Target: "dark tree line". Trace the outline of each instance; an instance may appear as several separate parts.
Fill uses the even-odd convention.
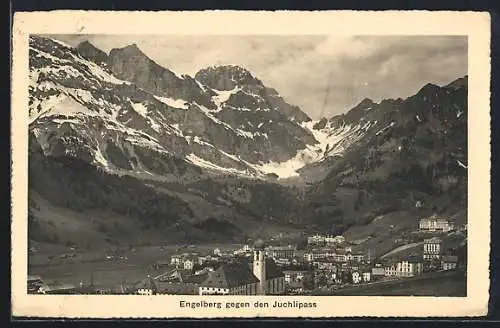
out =
[[[184,217],[193,217],[192,212],[188,205],[179,198],[159,193],[145,185],[140,181],[134,178],[126,176],[118,176],[107,173],[81,160],[65,156],[53,157],[47,157],[35,151],[30,154],[29,169],[29,187],[39,193],[54,205],[71,209],[75,211],[81,211],[95,209],[110,210],[123,215],[137,218],[148,228],[166,225],[176,222]]]

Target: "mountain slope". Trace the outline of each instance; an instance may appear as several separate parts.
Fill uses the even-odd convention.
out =
[[[276,109],[265,108],[261,113],[255,113],[255,126],[263,132],[244,130],[235,119],[225,121],[220,106],[224,102],[218,93],[196,81],[197,86],[202,86],[207,99],[213,103],[212,110],[198,103],[167,97],[168,93],[155,94],[138,86],[132,81],[126,81],[116,77],[109,60],[90,44],[84,43],[75,48],[44,37],[30,36],[30,78],[29,95],[30,193],[59,208],[75,213],[75,221],[90,211],[101,211],[99,216],[106,215],[130,219],[137,224],[138,229],[150,236],[149,229],[163,231],[169,236],[173,233],[187,240],[207,240],[215,236],[210,226],[226,226],[236,238],[244,232],[250,234],[262,228],[251,224],[252,220],[260,220],[267,207],[261,200],[234,200],[225,194],[226,184],[222,183],[219,197],[198,197],[204,188],[218,185],[208,177],[228,177],[265,178],[265,172],[258,170],[262,163],[282,158],[287,159],[299,150],[289,141],[296,140],[295,145],[304,146],[306,142],[316,142],[309,131],[289,120]],[[51,229],[45,216],[30,206],[32,226],[42,226]],[[207,213],[218,213],[224,217],[222,221],[203,223]],[[267,123],[271,128],[260,126],[259,118],[271,121],[270,117],[276,121]],[[276,195],[287,194],[286,189],[276,185]],[[237,107],[243,112],[249,111],[244,103]],[[183,186],[200,180],[198,185],[188,188]],[[265,226],[274,225],[271,219]],[[203,228],[212,231],[205,235]],[[253,209],[263,205],[259,212]],[[288,136],[288,128],[293,135]],[[236,105],[233,98],[231,104]]]
[[[32,130],[37,130],[37,138],[43,139],[42,145],[46,147],[46,134],[50,129],[55,134],[64,123],[64,130],[71,130],[75,138],[85,142],[71,144],[74,154],[85,154],[85,159],[111,170],[125,169],[164,175],[166,171],[158,168],[161,163],[150,163],[153,154],[184,159],[188,167],[197,166],[216,174],[232,174],[261,177],[270,172],[260,168],[271,162],[282,162],[291,158],[308,145],[318,143],[309,131],[283,114],[281,109],[289,105],[282,101],[279,106],[272,107],[257,94],[245,94],[240,90],[233,92],[216,91],[185,75],[181,77],[153,62],[134,45],[112,50],[107,59],[89,43],[83,43],[75,49],[46,38],[31,36],[30,41],[30,117]],[[105,134],[113,154],[107,152],[108,147],[95,138],[100,134]],[[116,158],[134,159],[126,164]],[[252,104],[261,102],[261,107],[256,111]],[[37,129],[37,125],[42,125],[44,129]],[[108,64],[101,63],[105,58]]]
[[[417,201],[430,205],[426,209],[454,213],[467,208],[467,79],[463,78],[443,87],[429,84],[408,99],[384,100],[379,105],[366,100],[345,114],[334,117],[325,122],[322,130],[331,128],[335,131],[347,127],[356,127],[371,126],[358,137],[349,137],[348,146],[341,156],[326,157],[322,162],[313,164],[314,168],[306,167],[301,171],[304,175],[313,170],[323,170],[321,180],[312,184],[308,192],[309,198],[307,208],[311,208],[312,204],[320,204],[319,208],[324,210],[315,219],[328,219],[333,211],[342,211],[342,220],[370,220],[381,214],[412,209]],[[321,205],[328,197],[346,189],[355,191],[346,201],[331,209]],[[342,146],[343,138],[333,148]]]
[[[326,229],[341,233],[354,226],[364,226],[380,215],[405,212],[420,200],[430,212],[434,206],[451,213],[466,209],[467,187],[467,76],[442,87],[429,84],[407,99],[384,100],[377,104],[368,98],[344,114],[313,121],[297,107],[289,104],[277,93],[244,68],[230,65],[204,68],[193,77],[177,74],[151,60],[135,45],[113,50],[108,55],[86,41],[75,48],[44,37],[30,36],[29,136],[30,144],[30,193],[37,199],[74,214],[74,222],[80,222],[86,213],[97,212],[99,217],[119,217],[128,227],[121,240],[126,240],[136,228],[156,242],[163,232],[171,240],[203,241],[224,239],[241,240],[247,235],[263,235],[285,230]],[[43,227],[53,230],[47,222],[47,216],[30,205],[32,227],[44,220]]]

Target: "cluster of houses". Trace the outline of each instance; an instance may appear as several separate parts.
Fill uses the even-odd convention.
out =
[[[378,262],[372,270],[373,276],[399,277],[403,278],[416,276],[428,271],[444,271],[457,269],[458,263],[458,256],[445,251],[443,248],[443,242],[441,238],[437,237],[434,237],[423,240],[422,255],[412,255],[396,260],[389,260],[384,262],[384,264]]]
[[[218,265],[216,269],[206,266],[194,272],[183,267],[171,270],[154,278],[149,277],[141,282],[137,287],[137,293],[142,295],[163,294],[232,295],[279,295],[285,293],[285,274],[271,257],[267,256],[267,251],[261,242],[252,247],[245,247],[244,255],[240,252],[233,253],[232,257],[224,256],[219,250],[215,250]]]
[[[173,255],[170,260],[170,265],[177,267],[175,268],[180,268],[188,270],[193,270],[197,266],[201,266],[207,263],[219,262],[222,256],[221,254],[216,254],[212,255],[210,254],[202,256],[197,253],[193,252],[194,253],[185,253],[178,255]],[[159,261],[155,263],[155,268],[160,269],[167,265],[168,267],[168,262]]]
[[[433,216],[419,221],[419,230],[433,233],[425,235],[420,253],[411,255],[372,259],[371,252],[354,251],[344,236],[336,236],[316,234],[308,237],[306,249],[299,249],[294,245],[265,246],[260,240],[253,245],[245,245],[240,249],[228,251],[216,248],[209,254],[201,254],[194,252],[187,252],[173,255],[167,260],[158,261],[153,264],[156,274],[150,274],[125,293],[145,295],[165,294],[200,295],[263,295],[306,294],[319,289],[335,289],[345,285],[369,283],[380,280],[408,278],[420,275],[427,271],[454,270],[458,265],[458,256],[444,250],[441,232],[449,232],[455,229],[452,222]],[[43,282],[40,276],[28,276],[28,293],[77,293],[78,288],[71,285],[52,286]]]
[[[230,252],[224,252],[217,248],[213,250],[213,254],[202,256],[196,253],[188,253],[173,255],[170,260],[171,270],[154,278],[148,277],[137,286],[137,293],[145,295],[156,294],[242,295],[277,295],[288,293],[292,290],[312,290],[332,280],[337,283],[344,282],[358,283],[371,281],[371,270],[365,254],[353,252],[349,246],[342,247],[346,242],[345,238],[341,236],[320,238],[316,234],[315,239],[319,243],[311,243],[306,250],[297,250],[295,245],[264,246],[263,241],[258,241],[254,246],[246,245],[240,249]]]
[[[266,246],[260,241],[253,246],[247,245],[232,252],[215,249],[212,254],[201,256],[195,253],[183,254],[172,256],[170,264],[176,267],[167,274],[147,279],[137,293],[144,294],[187,294],[210,295],[259,295],[306,294],[319,289],[335,289],[346,285],[370,283],[379,280],[401,279],[418,276],[428,271],[453,270],[459,265],[457,256],[444,250],[442,238],[435,236],[428,236],[423,242],[422,250],[417,254],[381,259],[372,259],[371,252],[366,253],[354,251],[344,236],[327,236],[315,235],[308,238],[308,244],[305,250],[298,250],[294,245]],[[440,223],[436,227],[448,231],[444,224]]]

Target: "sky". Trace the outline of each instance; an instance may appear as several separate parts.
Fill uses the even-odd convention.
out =
[[[298,106],[313,119],[328,117],[347,112],[364,98],[370,98],[377,102],[389,98],[405,98],[414,94],[427,83],[443,85],[467,74],[467,37],[463,36],[340,36],[318,35],[263,36],[255,35],[243,36],[195,35],[53,35],[49,36],[74,46],[86,40],[107,53],[113,48],[118,48],[135,43],[147,55],[159,64],[177,73],[193,75],[199,70],[208,66],[233,64],[244,67],[268,86],[276,89],[287,102]]]

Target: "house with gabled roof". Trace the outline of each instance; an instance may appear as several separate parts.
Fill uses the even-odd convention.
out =
[[[253,252],[253,261],[251,262],[244,258],[234,262],[222,264],[218,269],[213,272],[208,273],[207,279],[199,286],[199,295],[274,295],[283,294],[285,290],[284,274],[271,258],[266,258],[264,248],[256,246]]]
[[[175,269],[170,271],[153,278],[149,277],[141,281],[136,287],[137,294],[144,295],[155,295],[159,294],[168,295],[197,295],[199,287],[203,281],[205,281],[208,276],[206,272],[201,272],[198,274],[192,274],[189,270],[179,269]]]

